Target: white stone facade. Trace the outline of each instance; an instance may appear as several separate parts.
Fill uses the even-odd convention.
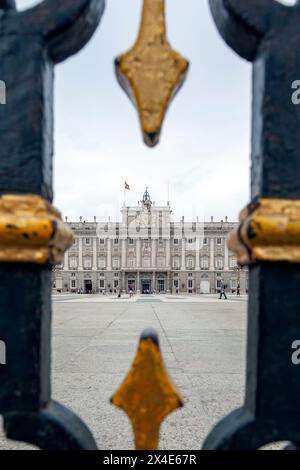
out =
[[[75,241],[72,247],[66,252],[63,265],[56,266],[53,281],[53,290],[60,292],[87,292],[100,293],[127,292],[131,289],[138,293],[173,293],[204,294],[217,292],[222,283],[227,286],[227,292],[235,292],[239,284],[241,293],[248,291],[248,270],[237,267],[236,256],[228,250],[226,240],[228,233],[239,225],[228,220],[217,222],[187,222],[183,219],[179,222],[171,222],[171,205],[157,206],[151,202],[147,189],[140,204],[134,207],[123,206],[121,222],[88,222],[83,221],[75,222],[67,222],[74,231]]]

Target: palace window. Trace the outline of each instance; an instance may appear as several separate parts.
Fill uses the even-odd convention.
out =
[[[114,277],[119,277],[119,273],[114,273]]]
[[[135,260],[133,258],[129,258],[128,261],[128,265],[130,268],[134,268],[135,264]]]
[[[150,260],[149,258],[145,258],[143,259],[142,260],[142,264],[144,268],[150,268]]]
[[[105,279],[100,279],[99,281],[99,285],[100,289],[105,289]]]
[[[193,269],[194,267],[194,259],[193,257],[189,257],[188,259],[187,257],[187,268],[189,269]]]
[[[92,267],[92,261],[91,257],[85,257],[83,261],[84,261],[83,264],[85,269],[91,269]]]
[[[71,256],[73,257],[70,257],[69,261],[69,265],[71,269],[76,269],[77,267],[77,258],[75,256]]]
[[[116,238],[114,240],[114,245],[118,245],[119,244],[119,240],[120,239]]]
[[[165,267],[165,259],[163,258],[158,258],[158,260],[157,264],[159,268],[161,268]]]
[[[100,240],[100,245],[104,245],[105,243],[105,239],[101,238],[100,238],[99,242]]]
[[[76,289],[76,280],[75,279],[71,279],[70,284],[71,289]]]
[[[193,289],[193,280],[189,279],[188,282],[188,289]]]
[[[188,240],[188,244],[193,244],[194,241],[193,238],[189,238]]]
[[[90,246],[91,244],[91,239],[89,238],[85,238],[85,244],[86,246]]]
[[[231,287],[232,289],[236,289],[237,287],[237,280],[236,279],[232,279],[231,282]]]
[[[128,240],[128,244],[130,245],[134,245],[134,239],[133,238],[129,238]]]
[[[102,269],[106,267],[106,264],[105,257],[99,257],[98,260],[98,266],[101,270]]]
[[[119,258],[113,258],[113,263],[112,261],[113,267],[114,268],[119,268],[120,262],[119,263]]]
[[[177,269],[180,267],[180,262],[179,257],[174,257],[173,260],[173,266],[176,270]]]
[[[232,268],[236,268],[237,266],[237,259],[235,258],[231,258],[230,263],[230,267]]]
[[[224,265],[224,263],[223,258],[219,257],[217,258],[216,259],[216,268],[219,269],[223,269]]]
[[[222,238],[217,238],[216,241],[217,246],[218,245],[222,245]]]
[[[173,240],[173,244],[175,245],[179,245],[179,239],[177,238]]]
[[[118,288],[119,284],[119,280],[118,279],[114,279],[114,289]]]
[[[209,261],[207,257],[203,257],[202,259],[201,257],[201,268],[204,269],[208,269],[209,267]]]
[[[178,289],[179,287],[179,281],[180,280],[177,279],[173,280],[173,282],[174,288]]]
[[[207,245],[208,244],[208,240],[206,236],[203,240],[203,245]]]

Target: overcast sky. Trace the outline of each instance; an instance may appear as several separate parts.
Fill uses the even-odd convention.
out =
[[[109,215],[118,220],[123,200],[124,179],[130,184],[131,190],[126,192],[126,204],[137,204],[147,184],[152,199],[158,205],[167,203],[169,182],[169,196],[174,221],[184,215],[188,221],[194,219],[197,215],[208,220],[212,214],[218,221],[227,215],[232,220],[237,220],[239,211],[250,199],[250,116],[251,94],[251,66],[227,47],[217,32],[209,11],[207,0],[166,0],[168,36],[172,45],[192,63],[184,85],[169,109],[164,125],[160,143],[155,149],[149,149],[143,144],[136,111],[116,81],[113,68],[113,59],[131,47],[136,37],[140,19],[142,0],[106,0],[106,9],[98,30],[88,45],[78,54],[56,68],[55,101],[55,169],[54,178],[55,198],[54,203],[69,220],[77,220],[80,215],[86,220],[91,220],[95,214],[99,220],[105,220]],[[21,8],[40,2],[31,0],[20,0],[16,3]],[[284,3],[295,3],[291,0]]]

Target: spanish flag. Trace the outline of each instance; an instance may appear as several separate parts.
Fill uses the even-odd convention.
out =
[[[124,189],[129,190],[130,190],[130,188],[129,184],[125,181],[124,182]]]

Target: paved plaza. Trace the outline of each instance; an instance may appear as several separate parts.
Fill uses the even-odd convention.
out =
[[[122,411],[113,407],[108,401],[127,373],[134,357],[140,334],[145,327],[154,327],[159,335],[163,356],[170,375],[181,391],[185,402],[184,408],[171,414],[162,426],[160,448],[165,449],[199,449],[212,426],[222,417],[242,403],[244,391],[246,334],[246,297],[229,296],[229,300],[218,300],[218,296],[176,296],[168,295],[123,297],[119,299],[114,296],[61,294],[53,296],[53,362],[52,367],[53,397],[80,415],[92,430],[100,449],[133,449],[133,440],[129,420]],[[13,449],[32,448],[22,444],[6,441],[0,433],[0,447]]]

